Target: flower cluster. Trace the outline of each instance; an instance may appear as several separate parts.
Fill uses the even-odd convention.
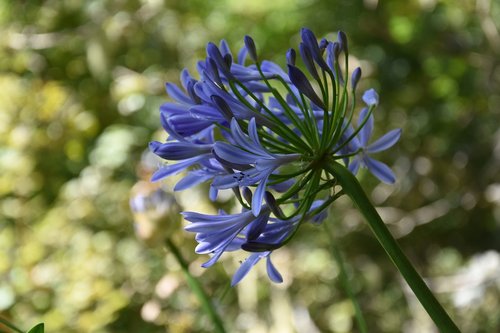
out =
[[[254,42],[248,35],[244,39],[244,45],[235,58],[224,40],[218,46],[212,43],[207,44],[207,58],[197,63],[199,79],[194,78],[186,69],[181,74],[182,88],[172,83],[166,83],[166,91],[174,101],[161,105],[160,112],[162,126],[168,134],[167,142],[151,142],[150,147],[155,154],[168,161],[176,161],[159,168],[153,176],[154,181],[185,171],[185,175],[173,189],[179,191],[204,182],[210,182],[210,199],[214,201],[219,190],[232,190],[243,209],[237,214],[206,215],[194,212],[183,212],[184,218],[191,223],[184,229],[196,233],[196,253],[212,255],[203,267],[212,266],[225,251],[243,250],[251,253],[234,275],[232,285],[238,283],[260,259],[265,258],[270,279],[275,282],[282,282],[282,277],[271,262],[270,254],[288,242],[304,222],[320,223],[326,216],[326,208],[343,193],[336,188],[336,179],[326,166],[340,161],[355,175],[361,167],[366,168],[376,177],[385,183],[394,183],[395,176],[388,166],[373,158],[372,154],[388,149],[398,141],[401,131],[397,129],[389,132],[374,142],[369,143],[373,129],[373,112],[378,103],[378,94],[372,89],[365,92],[362,97],[365,106],[359,114],[357,124],[353,125],[356,97],[356,87],[362,74],[358,67],[348,76],[348,47],[346,35],[339,31],[337,41],[317,40],[312,31],[302,28],[299,54],[311,80],[296,64],[296,51],[292,48],[286,53],[287,71],[271,61],[259,59]]]

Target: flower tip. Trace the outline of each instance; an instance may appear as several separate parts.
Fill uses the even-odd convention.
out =
[[[250,36],[246,35],[244,38],[244,43],[249,55],[253,61],[257,62],[258,60],[256,48],[254,41]]]
[[[161,145],[163,145],[159,142],[157,141],[153,141],[149,143],[149,148],[152,152],[156,152]]]
[[[210,96],[211,100],[215,105],[226,121],[231,122],[231,121],[234,117],[234,116],[229,106],[223,98],[217,95],[214,95]]]
[[[353,71],[351,79],[351,84],[352,90],[355,90],[359,81],[361,77],[361,69],[362,68],[358,67]]]
[[[377,105],[379,102],[379,96],[375,90],[373,89],[369,89],[363,94],[362,99],[368,106]]]
[[[304,40],[311,37],[315,39],[315,36],[313,32],[309,29],[305,27],[304,27],[302,28],[301,29],[301,36],[302,40]]]
[[[319,97],[314,90],[311,85],[304,73],[298,68],[292,65],[288,64],[288,71],[289,77],[293,85],[302,93],[306,96],[314,103],[321,108],[325,108],[323,101]]]
[[[347,54],[348,52],[348,46],[347,37],[345,33],[346,32],[340,31],[338,33],[338,39],[340,43],[341,49],[342,50]]]
[[[288,66],[289,65],[295,66],[296,58],[296,53],[294,49],[292,48],[291,48],[287,51],[286,56]]]

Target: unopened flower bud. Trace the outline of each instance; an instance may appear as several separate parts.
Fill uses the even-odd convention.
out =
[[[353,72],[352,74],[351,81],[351,86],[353,91],[355,90],[358,83],[361,77],[361,68],[357,67]]]
[[[254,41],[250,36],[246,35],[244,38],[244,43],[250,57],[254,62],[257,62],[258,60],[256,48]]]
[[[296,53],[294,49],[292,48],[291,48],[287,51],[286,56],[287,60],[287,64],[290,65],[295,66],[296,58]]]

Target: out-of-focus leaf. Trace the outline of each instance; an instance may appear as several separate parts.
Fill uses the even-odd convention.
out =
[[[44,333],[44,323],[40,323],[38,324],[29,330],[27,333]]]

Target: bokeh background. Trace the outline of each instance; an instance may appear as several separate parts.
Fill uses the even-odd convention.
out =
[[[177,243],[213,299],[230,332],[357,332],[352,307],[338,280],[338,272],[323,227],[305,226],[295,240],[273,256],[286,281],[279,286],[269,282],[261,265],[234,289],[229,287],[230,277],[243,257],[229,256],[208,271],[199,267],[208,258],[195,255],[193,236],[183,232],[170,196],[171,183],[151,185],[146,181],[159,162],[146,153],[148,141],[166,139],[160,128],[158,106],[167,99],[163,86],[166,81],[178,82],[181,68],[194,68],[208,41],[227,40],[236,53],[246,33],[253,36],[261,55],[283,65],[287,48],[297,46],[302,25],[311,28],[320,37],[335,38],[338,29],[348,32],[352,62],[362,65],[364,76],[359,89],[376,88],[382,99],[376,115],[378,133],[400,126],[404,133],[396,148],[380,156],[397,172],[396,186],[379,185],[371,175],[361,174],[361,180],[400,244],[464,332],[500,332],[500,2],[489,0],[350,0],[338,1],[316,0],[191,0],[74,0],[18,1],[0,0],[0,314],[26,329],[43,320],[47,332],[81,333],[134,332],[210,332],[210,324],[189,289],[174,258],[162,247],[161,236],[167,234]],[[362,220],[347,200],[337,201],[327,222],[334,224],[335,239],[349,265],[353,285],[371,332],[436,332],[428,318]],[[235,204],[228,196],[213,204],[207,201],[204,187],[174,195],[179,205],[190,210],[212,211]],[[133,214],[129,207],[129,198],[144,198],[161,186],[165,190],[158,205]]]

